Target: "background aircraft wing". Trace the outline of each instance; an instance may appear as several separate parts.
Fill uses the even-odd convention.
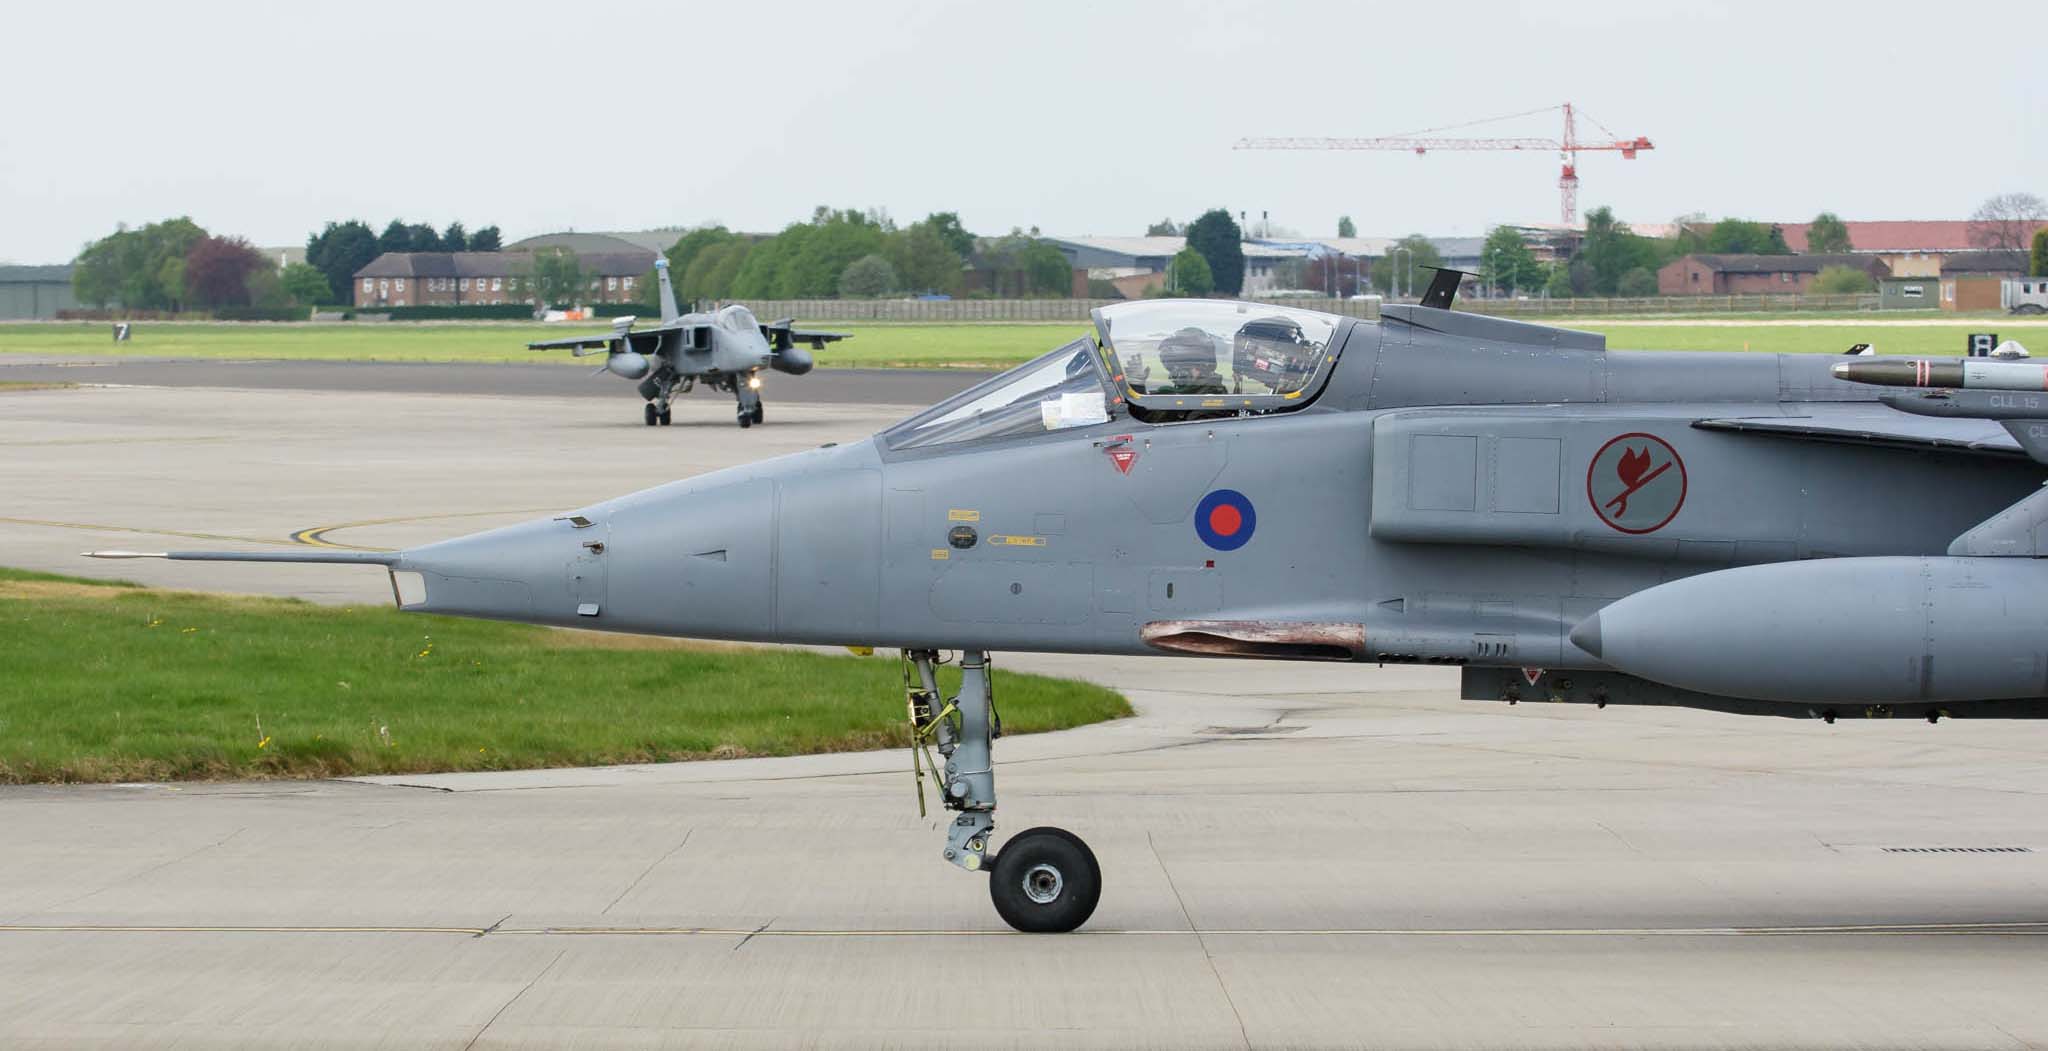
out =
[[[783,319],[770,323],[764,323],[760,326],[763,335],[775,349],[781,350],[798,343],[808,343],[814,349],[822,349],[825,343],[851,338],[852,334],[798,329],[794,327],[794,319]]]
[[[530,342],[527,347],[534,350],[567,349],[604,349],[620,338],[616,333],[581,337],[574,337],[534,342]]]
[[[570,349],[575,356],[583,356],[600,351],[615,353],[630,351],[645,354],[653,354],[665,350],[701,350],[710,347],[710,325],[675,325],[657,329],[637,330],[616,329],[608,333],[532,342],[527,345],[530,350]]]

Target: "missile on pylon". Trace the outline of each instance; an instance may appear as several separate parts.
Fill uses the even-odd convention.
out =
[[[1831,374],[1837,379],[1873,385],[1930,388],[2031,391],[2048,391],[2048,364],[1974,359],[1945,360],[1907,359],[1903,360],[1864,360],[1839,362],[1831,366]]]

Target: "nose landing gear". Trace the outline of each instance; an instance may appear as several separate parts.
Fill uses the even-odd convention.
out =
[[[903,655],[905,687],[913,737],[913,760],[920,812],[924,813],[924,780],[928,770],[937,782],[944,807],[960,813],[950,827],[944,858],[969,871],[990,873],[990,896],[999,915],[1016,930],[1037,933],[1068,932],[1084,924],[1098,904],[1102,882],[1099,864],[1086,844],[1071,832],[1051,827],[1032,828],[1012,837],[998,854],[987,853],[996,802],[992,770],[992,740],[1000,736],[1000,718],[994,710],[989,659],[984,651],[966,651],[961,656],[962,683],[958,695],[942,705],[936,674],[938,653],[931,650],[906,650]],[[935,746],[944,765],[930,759],[930,749]]]
[[[1073,833],[1054,827],[1038,827],[1011,837],[998,855],[991,871],[990,894],[997,913],[1015,929],[1026,932],[1055,933],[1074,930],[1087,920],[1100,900],[1101,870],[1091,850]]]
[[[762,402],[758,389],[752,386],[752,377],[744,379],[735,378],[734,387],[737,404],[737,422],[740,427],[745,428],[764,422],[764,412]]]

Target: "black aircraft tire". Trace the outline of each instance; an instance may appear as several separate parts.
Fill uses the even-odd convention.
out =
[[[739,426],[743,429],[750,427],[752,423],[752,419],[751,414],[742,411],[738,416],[737,421]]]
[[[646,426],[655,426],[658,421],[658,409],[650,402],[645,405],[644,417]]]
[[[1026,933],[1067,933],[1087,922],[1098,904],[1101,890],[1101,871],[1095,856],[1080,838],[1063,829],[1038,826],[1010,838],[999,851],[990,876],[990,895],[996,911],[1011,927]]]
[[[750,415],[753,423],[759,424],[764,422],[765,415],[764,404],[758,402],[753,408]]]
[[[665,426],[671,425],[672,417],[672,411],[665,409],[658,412],[658,421],[660,425]]]

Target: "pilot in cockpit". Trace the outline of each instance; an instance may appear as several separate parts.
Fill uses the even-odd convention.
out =
[[[1186,327],[1175,332],[1158,344],[1157,355],[1168,376],[1168,384],[1149,393],[1160,394],[1199,395],[1226,394],[1227,389],[1219,372],[1219,349],[1214,339],[1200,328]]]

